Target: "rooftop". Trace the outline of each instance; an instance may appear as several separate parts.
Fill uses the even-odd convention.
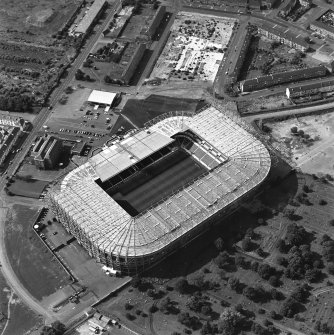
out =
[[[93,22],[99,12],[102,8],[106,2],[106,0],[95,0],[93,4],[91,6],[86,14],[80,22],[75,30],[75,33],[81,34],[85,34]]]
[[[88,102],[99,104],[112,105],[113,102],[117,94],[116,93],[108,92],[103,91],[93,90],[88,99]]]

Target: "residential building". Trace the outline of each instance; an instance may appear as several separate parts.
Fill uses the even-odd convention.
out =
[[[0,124],[0,165],[2,165],[6,159],[9,153],[11,153],[14,146],[21,132],[19,127],[1,126]]]
[[[300,84],[292,86],[287,87],[286,90],[286,95],[289,99],[292,98],[299,97],[303,95],[314,94],[320,92],[324,92],[333,91],[334,89],[334,80],[331,76],[331,78],[326,78],[322,80],[315,83],[310,83]]]
[[[324,23],[320,21],[314,21],[314,22],[310,24],[310,29],[324,36],[327,36],[331,38],[334,38],[334,27],[331,26]]]
[[[56,167],[60,155],[62,150],[62,142],[58,139],[53,136],[46,135],[39,138],[39,139],[34,146],[32,150],[31,155],[33,158],[34,163],[38,168],[43,169],[53,169]]]
[[[236,57],[232,58],[232,63],[230,67],[230,69],[228,73],[226,73],[230,82],[233,83],[237,82],[238,78],[246,56],[251,39],[251,33],[249,29],[245,29],[242,34],[239,41],[234,50],[232,49],[231,48],[230,52],[235,52]]]
[[[166,7],[164,6],[159,6],[152,20],[152,21],[147,29],[144,33],[144,35],[148,36],[151,40],[154,35],[161,22],[165,15],[166,11]]]
[[[281,84],[299,81],[307,79],[322,77],[327,74],[327,68],[321,65],[321,66],[314,67],[306,69],[302,69],[291,71],[273,74],[245,80],[246,81],[241,82],[240,86],[242,92],[249,92],[262,89]]]
[[[107,2],[106,0],[95,0],[88,10],[87,12],[78,25],[74,30],[74,34],[78,36],[82,35],[86,35],[90,30],[95,22],[96,22],[106,6]]]
[[[272,40],[277,41],[281,43],[289,46],[296,49],[304,52],[309,49],[309,44],[306,42],[304,37],[299,34],[297,35],[288,28],[275,24],[264,22],[259,24],[258,25],[258,33]]]

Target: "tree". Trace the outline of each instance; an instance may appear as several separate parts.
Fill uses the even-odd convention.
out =
[[[235,291],[238,291],[240,287],[240,282],[238,278],[232,277],[228,280],[228,284],[231,289]]]
[[[281,313],[283,316],[291,318],[292,317],[299,311],[299,305],[297,301],[291,297],[288,297],[284,302],[281,309]]]
[[[41,332],[41,335],[63,335],[66,330],[66,328],[64,324],[59,321],[55,321],[49,326],[44,326]]]
[[[237,255],[235,258],[235,265],[238,267],[244,268],[246,264],[245,261],[244,257],[240,256],[242,255]]]
[[[258,273],[262,279],[268,280],[269,279],[271,275],[275,274],[275,269],[273,268],[269,265],[265,263],[264,263],[260,265],[258,269]]]
[[[278,276],[272,275],[268,280],[269,284],[275,287],[277,287],[279,285],[279,281],[277,277]]]
[[[214,261],[219,268],[223,268],[227,267],[230,263],[230,255],[225,251],[221,252],[220,252],[218,256],[214,259]]]
[[[214,242],[215,246],[216,247],[218,251],[222,251],[222,250],[224,246],[224,242],[222,238],[221,237],[217,238]]]
[[[250,238],[247,237],[243,239],[241,243],[241,246],[243,250],[247,252],[250,251],[251,251],[252,247],[252,243]]]
[[[243,316],[233,308],[225,308],[223,312],[221,314],[218,323],[218,328],[220,333],[224,335],[232,335],[238,332],[242,329],[245,320]]]
[[[334,275],[334,263],[332,262],[327,265],[327,270],[330,274]]]
[[[298,130],[299,129],[295,126],[291,128],[291,133],[293,134],[297,134]]]
[[[188,293],[189,289],[189,285],[188,281],[184,278],[182,278],[178,280],[175,284],[175,288],[179,293],[183,294]]]

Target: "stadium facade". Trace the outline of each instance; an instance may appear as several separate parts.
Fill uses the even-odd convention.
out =
[[[64,226],[92,256],[105,265],[129,274],[140,272],[157,263],[208,229],[219,218],[229,214],[264,181],[270,171],[271,161],[269,152],[261,142],[229,118],[213,107],[209,107],[195,114],[174,113],[162,116],[157,120],[153,120],[146,128],[126,135],[124,139],[113,142],[85,163],[68,174],[56,189],[49,194],[49,204],[54,213]],[[167,172],[175,159],[182,162],[182,167],[178,169],[176,164],[172,173]],[[181,180],[177,180],[178,173],[183,173]],[[150,197],[150,193],[160,195]]]

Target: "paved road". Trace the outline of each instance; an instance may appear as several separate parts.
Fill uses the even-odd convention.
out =
[[[48,319],[48,321],[56,319],[56,314],[46,310],[24,287],[14,273],[7,257],[4,242],[4,219],[0,224],[0,260],[2,267],[2,271],[7,282],[19,297],[34,311]],[[70,84],[77,70],[81,65],[98,39],[102,32],[106,27],[108,22],[112,17],[118,4],[117,0],[107,11],[107,16],[103,23],[98,28],[94,34],[86,43],[78,57],[77,57],[68,71],[68,74],[55,89],[50,97],[50,105],[54,105],[56,103],[63,93],[65,88]],[[33,124],[33,129],[25,141],[20,152],[15,157],[12,163],[7,170],[9,176],[15,173],[25,156],[28,152],[35,138],[37,133],[53,111],[43,108],[38,115],[37,115]],[[6,183],[6,179],[3,175],[0,179],[0,192],[2,191]]]

